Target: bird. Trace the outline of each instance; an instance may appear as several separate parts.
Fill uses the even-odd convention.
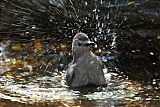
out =
[[[106,80],[105,75],[107,73],[107,69],[105,65],[91,50],[92,47],[95,46],[95,43],[91,41],[90,40],[87,34],[80,32],[75,35],[72,41],[72,50],[73,60],[66,71],[66,84],[70,87],[81,87],[89,85],[97,85],[95,86],[104,85],[108,83],[106,82],[110,80],[109,79],[108,77]]]

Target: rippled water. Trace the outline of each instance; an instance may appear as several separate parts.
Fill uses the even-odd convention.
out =
[[[6,106],[24,106],[22,105],[31,106],[83,106],[124,106],[128,107],[133,106],[140,106],[145,105],[148,107],[153,103],[155,106],[159,104],[159,95],[157,90],[151,86],[138,83],[139,82],[128,80],[127,76],[121,76],[115,73],[110,72],[110,75],[112,75],[112,79],[107,86],[88,86],[81,88],[69,88],[65,83],[65,70],[67,66],[72,59],[70,50],[70,46],[65,43],[56,44],[54,40],[50,43],[45,42],[40,39],[36,39],[26,42],[20,43],[19,41],[9,40],[5,40],[1,42],[1,52],[0,57],[1,55],[0,64],[1,64],[0,68],[1,72],[0,77],[1,75],[0,82],[0,97],[1,99],[0,104]],[[117,67],[112,67],[112,70],[118,71]],[[109,56],[105,57],[105,55],[102,60],[109,58]]]

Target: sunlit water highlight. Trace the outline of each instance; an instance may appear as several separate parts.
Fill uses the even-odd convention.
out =
[[[128,90],[126,85],[125,87],[124,84],[120,83],[119,84],[117,80],[117,83],[110,82],[108,85],[108,87],[98,87],[91,89],[89,89],[89,87],[85,89],[81,89],[85,92],[84,96],[81,92],[81,90],[77,91],[73,89],[69,89],[63,82],[64,82],[63,78],[62,80],[59,79],[61,78],[61,76],[57,77],[38,77],[32,84],[32,82],[31,82],[27,84],[20,84],[13,79],[8,78],[3,76],[0,81],[1,81],[1,85],[0,87],[3,91],[2,90],[0,98],[8,99],[12,101],[17,101],[23,103],[29,103],[42,102],[49,101],[51,102],[57,100],[66,101],[70,101],[78,99],[85,99],[92,100],[101,101],[105,100],[110,99],[118,100],[126,98],[132,98],[137,92],[132,92],[132,90]],[[54,86],[50,88],[44,86],[40,86],[40,84],[42,81],[44,85],[46,81],[47,82],[47,80],[51,80],[47,83],[50,84],[50,85],[54,84]],[[37,82],[38,83],[34,83],[36,80]],[[56,80],[56,81],[56,85],[54,80]],[[115,85],[116,83],[117,85],[117,86]],[[112,85],[114,84],[115,86]]]

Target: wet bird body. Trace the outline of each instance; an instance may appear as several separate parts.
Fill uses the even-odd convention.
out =
[[[95,85],[101,85],[106,84],[106,81],[104,75],[103,69],[105,69],[105,65],[100,61],[96,55],[94,55],[90,50],[92,44],[93,46],[93,42],[91,42],[86,34],[82,33],[78,33],[73,39],[72,46],[73,60],[69,67],[68,67],[66,76],[66,80],[67,84],[71,87],[79,87],[90,84]]]

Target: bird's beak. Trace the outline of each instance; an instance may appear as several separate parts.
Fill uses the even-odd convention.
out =
[[[89,40],[86,44],[86,46],[90,46],[95,47],[96,45],[94,42],[90,41]]]

